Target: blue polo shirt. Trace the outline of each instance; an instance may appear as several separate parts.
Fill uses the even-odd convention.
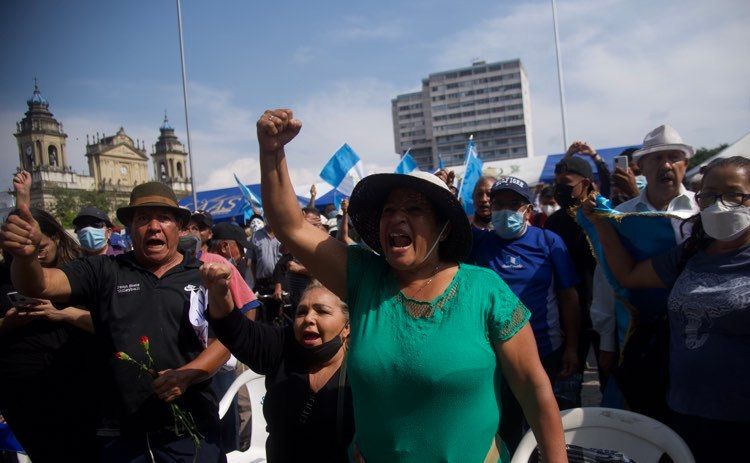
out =
[[[535,336],[540,356],[544,358],[560,347],[563,341],[557,298],[557,292],[575,286],[579,280],[572,261],[565,245],[561,238],[551,231],[529,226],[522,237],[510,240],[501,239],[494,231],[472,229],[474,242],[469,262],[492,269],[504,280],[516,295],[531,312],[530,322]]]

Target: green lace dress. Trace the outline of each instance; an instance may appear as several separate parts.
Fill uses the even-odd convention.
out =
[[[355,441],[367,463],[418,462],[483,462],[500,423],[500,397],[501,371],[494,346],[512,337],[529,319],[530,313],[497,275],[490,270],[462,264],[448,288],[430,304],[434,310],[429,317],[413,317],[407,308],[416,305],[400,293],[394,274],[383,258],[357,246],[350,246],[348,255],[347,288],[351,322],[351,341],[349,355],[349,376],[353,393],[356,431]]]

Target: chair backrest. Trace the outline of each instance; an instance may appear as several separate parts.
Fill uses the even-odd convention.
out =
[[[265,453],[265,445],[268,435],[266,428],[266,423],[263,411],[263,403],[266,391],[265,386],[265,377],[253,371],[248,369],[235,379],[220,401],[219,406],[219,417],[222,418],[227,412],[234,397],[242,387],[247,387],[251,404],[252,416],[252,424],[250,450],[256,449]]]
[[[673,430],[657,420],[629,411],[596,407],[568,409],[561,412],[562,421],[566,443],[588,448],[606,449],[618,451],[639,463],[657,463],[665,452],[675,463],[696,463],[687,445]],[[537,443],[533,433],[529,430],[522,440],[513,456],[511,463],[527,463]]]
[[[263,404],[266,392],[264,375],[252,379],[246,383],[249,394],[252,412],[251,448],[262,448],[265,452],[265,446],[268,435],[266,427],[266,422],[263,411]]]

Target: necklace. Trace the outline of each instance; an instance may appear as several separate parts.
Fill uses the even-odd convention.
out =
[[[451,284],[451,288],[447,293],[440,297],[435,302],[416,300],[408,297],[404,295],[403,291],[399,291],[396,296],[397,300],[413,318],[430,318],[434,313],[436,309],[442,309],[448,301],[449,301],[455,296],[457,288],[456,284]],[[414,293],[413,297],[415,297],[426,287],[431,283],[438,272],[440,265],[439,263],[434,269],[429,279]]]
[[[414,298],[416,298],[424,288],[431,284],[431,283],[436,275],[440,266],[439,262],[435,267],[431,273],[431,275],[428,280],[424,283],[422,285],[413,295]]]

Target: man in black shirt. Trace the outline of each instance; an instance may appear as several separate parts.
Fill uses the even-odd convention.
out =
[[[561,237],[569,251],[580,280],[576,287],[581,308],[581,323],[579,341],[579,365],[584,368],[589,349],[593,345],[598,356],[598,336],[592,327],[590,314],[593,286],[593,276],[596,265],[596,261],[584,232],[570,214],[570,209],[576,206],[592,192],[596,189],[593,172],[588,161],[580,157],[574,157],[573,154],[583,154],[592,158],[598,170],[602,195],[609,194],[610,172],[602,158],[586,143],[577,141],[571,145],[566,156],[555,166],[555,198],[561,208],[547,218],[544,227],[552,231]],[[574,406],[581,406],[577,402]]]
[[[117,217],[130,228],[134,250],[119,256],[93,256],[74,261],[60,269],[42,268],[37,259],[41,233],[26,204],[19,204],[20,214],[7,220],[0,233],[0,245],[14,256],[11,272],[14,285],[24,295],[84,305],[90,308],[99,346],[109,359],[104,389],[108,395],[99,432],[102,461],[131,462],[149,458],[173,461],[192,461],[196,451],[200,462],[218,462],[226,459],[218,442],[218,416],[216,399],[210,388],[211,375],[228,359],[228,351],[218,342],[208,343],[208,327],[204,315],[208,297],[201,278],[199,261],[185,257],[177,251],[180,227],[187,223],[189,212],[179,208],[173,191],[161,182],[151,182],[134,187],[129,206],[118,209]],[[174,421],[170,405],[173,401],[191,415],[202,437],[198,450],[187,436],[174,434]],[[130,363],[115,359],[115,353],[124,352],[142,363],[149,363],[139,342],[142,336],[148,336],[154,368],[159,376],[153,380]]]

